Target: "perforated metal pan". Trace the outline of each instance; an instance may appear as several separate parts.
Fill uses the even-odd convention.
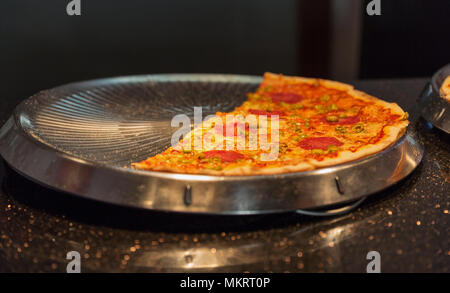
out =
[[[427,84],[420,97],[418,103],[421,110],[421,115],[429,122],[434,126],[440,129],[450,135],[450,102],[441,97],[440,93],[440,89],[446,77],[450,76],[450,63],[435,73],[432,78],[430,83]]]
[[[247,214],[281,212],[320,208],[353,202],[391,186],[410,174],[422,160],[423,149],[411,128],[395,145],[380,153],[354,162],[317,170],[279,175],[249,176],[210,176],[141,171],[129,168],[131,163],[155,154],[169,147],[172,133],[177,129],[171,127],[170,122],[174,115],[182,113],[193,116],[193,106],[203,106],[203,115],[231,110],[245,99],[245,93],[255,90],[261,78],[253,76],[169,74],[112,78],[75,83],[40,92],[21,103],[0,131],[0,153],[10,166],[28,178],[52,188],[87,198],[120,205],[156,210],[195,213],[224,214]]]

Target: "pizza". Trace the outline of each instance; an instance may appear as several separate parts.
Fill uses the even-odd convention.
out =
[[[394,103],[389,103],[357,90],[350,85],[328,80],[321,79],[286,76],[280,74],[266,73],[256,92],[248,93],[246,101],[230,112],[217,112],[215,116],[202,122],[191,130],[175,144],[164,151],[143,161],[131,164],[135,169],[195,174],[224,175],[251,175],[278,174],[304,171],[341,164],[363,158],[382,151],[397,141],[404,133],[409,122],[407,113]]]
[[[440,90],[441,94],[441,96],[445,99],[450,102],[450,76],[447,76],[447,77],[444,81],[442,85]]]

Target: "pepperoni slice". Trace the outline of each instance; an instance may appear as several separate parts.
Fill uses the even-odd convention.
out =
[[[307,150],[318,149],[327,150],[328,146],[332,145],[339,146],[340,146],[344,144],[337,139],[333,137],[310,137],[312,138],[307,138],[300,141],[299,144],[300,147]]]
[[[251,109],[247,112],[251,113],[249,114],[260,115],[272,116],[273,115],[284,116],[286,115],[284,111],[279,111],[277,110],[271,111],[256,109]]]
[[[354,124],[360,122],[360,118],[357,116],[351,116],[349,117],[343,118],[339,118],[338,124],[345,125]]]
[[[292,93],[274,93],[270,94],[271,97],[273,102],[277,102],[294,103],[300,102],[302,100],[302,96]]]
[[[357,116],[349,116],[351,117],[339,118],[339,120],[335,122],[331,122],[326,120],[326,117],[323,118],[323,121],[327,122],[328,124],[343,125],[349,125],[354,124],[360,122],[360,118]]]
[[[234,162],[239,159],[243,159],[245,157],[242,154],[235,151],[219,150],[211,150],[213,151],[209,151],[203,152],[205,158],[211,158],[216,157],[220,158],[222,162]]]

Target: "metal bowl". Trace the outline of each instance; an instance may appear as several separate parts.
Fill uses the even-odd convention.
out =
[[[75,83],[40,92],[21,103],[0,131],[0,153],[12,168],[31,179],[52,188],[99,201],[153,210],[218,214],[249,214],[291,211],[324,207],[352,202],[391,186],[411,173],[421,161],[424,151],[411,129],[392,146],[382,152],[357,161],[312,171],[275,175],[247,176],[215,176],[180,174],[137,170],[130,168],[130,164],[162,151],[170,145],[171,134],[176,130],[169,125],[173,116],[182,113],[193,116],[193,106],[202,106],[204,115],[231,110],[245,99],[245,93],[256,89],[262,78],[252,76],[169,74],[113,78]]]
[[[419,99],[418,103],[421,110],[421,115],[429,122],[434,126],[449,134],[450,134],[450,103],[446,100],[440,96],[440,89],[446,77],[450,75],[450,64],[448,64],[435,73],[432,78],[430,83],[427,84]]]

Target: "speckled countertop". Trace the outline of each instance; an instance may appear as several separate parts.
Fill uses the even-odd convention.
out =
[[[81,199],[44,188],[18,175],[1,161],[0,166],[0,178],[2,185],[0,192],[0,272],[65,272],[67,263],[66,256],[67,251],[80,251],[82,258],[81,268],[83,272],[316,272],[365,272],[367,264],[366,254],[373,249],[381,254],[381,272],[450,272],[450,214],[450,137],[433,128],[418,116],[415,101],[428,79],[408,79],[404,80],[383,80],[354,82],[357,88],[390,101],[395,101],[411,114],[411,120],[425,146],[425,156],[421,164],[409,177],[387,190],[372,197],[351,214],[332,218],[314,218],[290,214],[230,217],[218,216],[189,216],[178,214],[156,213],[118,207]],[[8,118],[10,111],[0,106],[0,124]]]

